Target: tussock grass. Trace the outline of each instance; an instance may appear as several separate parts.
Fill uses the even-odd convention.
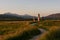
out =
[[[27,40],[32,37],[41,33],[40,32],[37,27],[34,26],[31,26],[28,21],[4,21],[4,22],[2,21],[2,22],[0,22],[0,37],[1,39],[0,40]],[[2,38],[1,37],[2,37]]]
[[[49,30],[51,27],[56,26],[60,27],[60,20],[46,20],[44,21],[40,21],[40,25],[37,27],[47,30]]]
[[[48,32],[47,32],[43,34],[42,33],[42,37],[41,35],[39,40],[60,40],[60,27],[54,26],[55,27],[51,27]]]
[[[40,28],[47,30],[47,32],[43,33],[39,38],[39,40],[60,40],[60,21],[48,20],[44,20],[46,21],[41,21],[39,25],[37,22],[35,26],[34,24],[33,26],[29,24],[29,21],[0,21],[0,40],[27,40],[31,38],[36,35],[40,34],[41,32],[37,29]]]

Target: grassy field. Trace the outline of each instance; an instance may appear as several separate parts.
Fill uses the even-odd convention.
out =
[[[42,29],[48,30],[46,32],[41,35],[38,39],[39,40],[60,40],[60,20],[47,20],[40,23],[42,24],[38,27],[40,28],[44,28]]]
[[[27,40],[31,38],[36,35],[40,34],[41,32],[37,29],[40,28],[45,29],[47,31],[41,35],[37,40],[60,40],[60,20],[46,20],[44,21],[40,21],[39,25],[37,22],[35,25],[31,25],[31,22],[33,21],[0,21],[0,40]]]
[[[56,26],[60,27],[60,20],[44,20],[46,21],[41,21],[39,25],[37,26],[40,28],[42,28],[46,30],[49,30],[51,27]]]
[[[29,40],[27,39],[31,38],[36,35],[40,34],[40,32],[36,26],[31,26],[29,23],[29,21],[0,21],[0,40]]]

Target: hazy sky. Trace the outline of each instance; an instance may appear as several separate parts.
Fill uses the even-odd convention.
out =
[[[60,0],[0,0],[0,13],[10,12],[19,14],[23,14],[36,15],[39,13],[42,15],[40,16],[44,16],[54,13],[59,13],[60,11]]]

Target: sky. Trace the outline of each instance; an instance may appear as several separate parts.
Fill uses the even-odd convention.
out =
[[[56,13],[60,13],[60,0],[0,0],[0,14],[2,14],[8,12],[9,12],[21,15],[27,14],[30,15],[37,16],[38,12],[41,16],[45,16]]]

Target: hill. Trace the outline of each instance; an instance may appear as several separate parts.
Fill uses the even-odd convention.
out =
[[[55,13],[57,14],[53,14],[43,17],[41,18],[43,19],[54,20],[60,20],[60,13]]]
[[[15,14],[8,12],[9,13],[0,14],[0,20],[32,20],[33,18],[33,16],[26,14],[27,15],[21,15]],[[37,17],[34,16],[36,19]]]

